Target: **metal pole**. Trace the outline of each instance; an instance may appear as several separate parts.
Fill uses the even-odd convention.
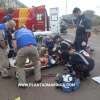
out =
[[[17,0],[16,1],[16,9],[17,7]]]
[[[67,0],[66,1],[66,15],[67,13]]]

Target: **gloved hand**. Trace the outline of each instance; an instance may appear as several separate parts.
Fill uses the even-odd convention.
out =
[[[86,42],[84,40],[82,43],[82,46],[86,46]]]

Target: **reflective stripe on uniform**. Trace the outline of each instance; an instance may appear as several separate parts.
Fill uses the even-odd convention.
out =
[[[93,30],[89,29],[86,29],[85,32],[91,32]]]
[[[82,55],[76,52],[74,53],[78,55],[79,55],[83,61],[84,61],[86,65],[89,65],[89,63],[86,58]]]

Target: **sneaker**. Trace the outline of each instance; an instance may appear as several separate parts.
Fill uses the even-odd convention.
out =
[[[8,78],[12,78],[11,73],[11,69],[3,69],[5,70],[1,71],[1,77],[4,79]]]

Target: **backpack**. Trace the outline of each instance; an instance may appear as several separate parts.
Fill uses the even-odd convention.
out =
[[[61,91],[68,93],[78,90],[80,87],[80,80],[79,79],[74,76],[76,75],[68,74],[61,74],[63,75],[57,74],[56,79],[57,85],[58,83],[57,88],[59,88],[63,90]]]

